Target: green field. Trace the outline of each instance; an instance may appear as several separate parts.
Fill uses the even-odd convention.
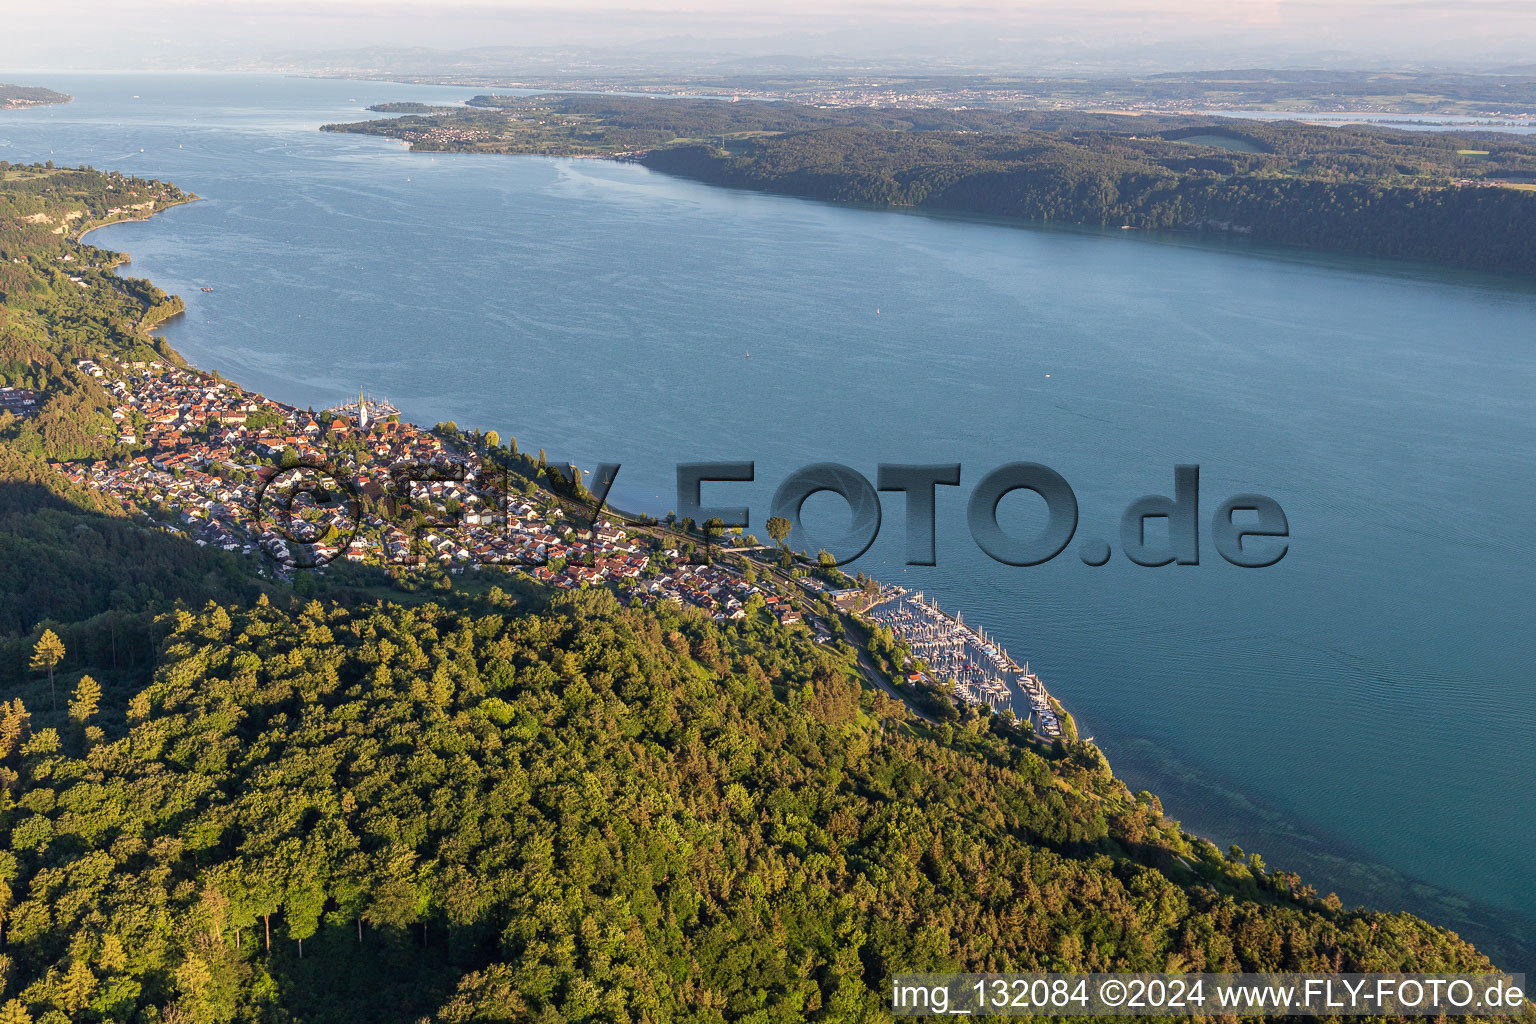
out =
[[[1235,152],[1250,153],[1258,153],[1263,151],[1257,146],[1246,140],[1226,135],[1210,134],[1201,134],[1186,136],[1172,141],[1188,144],[1213,147]]]
[[[46,169],[35,167],[24,167],[19,166],[8,168],[0,173],[0,181],[13,182],[49,177],[57,173],[59,169]]]

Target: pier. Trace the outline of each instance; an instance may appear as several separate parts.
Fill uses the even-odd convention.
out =
[[[355,420],[360,430],[366,430],[370,423],[382,422],[392,416],[400,416],[400,410],[387,400],[367,396],[360,391],[356,402],[335,406],[325,411]]]
[[[1026,663],[1021,667],[985,628],[966,623],[960,614],[950,615],[919,591],[913,593],[898,587],[884,591],[865,615],[874,623],[889,628],[927,667],[927,674],[937,682],[952,684],[959,699],[974,705],[987,704],[993,711],[1012,710],[1018,719],[1031,721],[1037,733],[1052,739],[1062,736],[1061,722],[1047,689]],[[1029,709],[1022,714],[1016,704],[1021,698]]]

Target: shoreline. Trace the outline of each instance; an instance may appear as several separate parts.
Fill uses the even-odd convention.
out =
[[[435,148],[419,148],[415,142],[389,135],[324,128],[320,131],[381,139],[404,146],[409,153],[436,156],[533,158],[551,160],[586,160],[638,165],[653,173],[719,190],[789,199],[872,213],[889,213],[1013,229],[1072,233],[1107,238],[1139,238],[1158,244],[1220,250],[1265,259],[1307,262],[1311,261],[1338,262],[1360,272],[1390,276],[1472,275],[1480,286],[1529,290],[1536,286],[1536,278],[1521,272],[1443,262],[1427,257],[1394,257],[1253,238],[1250,234],[1190,227],[1145,227],[1039,220],[1005,214],[972,211],[931,205],[889,203],[881,205],[823,197],[720,181],[709,177],[654,167],[645,161],[645,153],[543,153]],[[1517,191],[1531,191],[1520,186],[1504,186]]]
[[[521,90],[533,95],[556,94],[611,96],[641,96],[665,99],[739,100],[754,102],[808,103],[803,93],[770,92],[752,93],[706,82],[691,86],[676,86],[666,91],[613,84],[572,87],[571,83],[554,80],[508,81],[508,77],[489,73],[471,73],[459,79],[444,73],[417,73],[376,71],[298,71],[276,72],[287,77],[329,81],[370,82],[438,88],[488,91]],[[1231,110],[1206,106],[1194,111],[1175,107],[1119,107],[1102,102],[1059,108],[1067,111],[1128,117],[1205,115],[1221,117],[1242,117],[1249,115],[1297,114],[1312,117],[1320,114],[1349,117],[1482,118],[1504,118],[1508,124],[1536,126],[1536,107],[1527,107],[1527,113],[1505,114],[1489,112],[1475,114],[1416,110],[1328,110],[1312,112],[1281,109],[1271,111],[1252,104]],[[939,104],[899,103],[874,104],[891,109],[919,112],[963,108]],[[989,77],[991,73],[979,71],[957,77]],[[1050,72],[1040,77],[1047,79],[1072,77]],[[716,92],[685,92],[685,88],[720,90]],[[876,77],[901,78],[906,76],[891,72]],[[865,106],[869,103],[850,103],[846,106]],[[1000,107],[1017,106],[1005,101]],[[1035,110],[1057,108],[1031,107]]]
[[[68,105],[74,101],[74,97],[69,94],[56,93],[63,98],[30,100],[24,99],[11,99],[0,102],[0,112],[10,112],[26,110],[44,107]]]
[[[155,215],[178,206],[197,201],[201,198],[195,195],[175,202],[169,203],[147,214],[141,216],[125,217],[117,218],[93,224],[81,230],[76,238],[84,244],[89,244],[82,241],[86,235],[101,228],[108,227],[118,224],[137,222],[145,222],[153,219]],[[173,354],[176,359],[183,365],[202,373],[209,374],[218,372],[214,371],[203,370],[186,361],[184,357],[172,347],[169,343],[162,338],[162,341],[167,352]],[[1382,867],[1389,867],[1379,862],[1369,861],[1357,858],[1347,858],[1342,856],[1338,859],[1345,860],[1348,864],[1357,866],[1374,865],[1379,865]],[[150,325],[145,328],[145,335],[153,337],[149,332],[153,330],[155,325]],[[1408,876],[1402,875],[1409,885],[1413,884],[1413,880]],[[124,252],[125,262],[132,261]],[[177,314],[172,314],[164,319],[172,319]],[[1115,777],[1123,782],[1124,780],[1117,774]],[[1439,925],[1439,927],[1444,927],[1450,929],[1445,925]],[[1409,913],[1418,913],[1410,910]],[[402,419],[407,418],[402,414]],[[1438,891],[1440,886],[1435,886]],[[1454,896],[1454,892],[1448,894]],[[529,155],[540,155],[538,154],[526,154]],[[1191,833],[1197,835],[1200,833]],[[1436,922],[1431,921],[1432,924]]]
[[[1411,913],[1466,938],[1497,963],[1516,971],[1536,969],[1536,915],[1477,899],[1445,883],[1431,882],[1392,866],[1348,837],[1298,817],[1272,800],[1245,792],[1222,776],[1194,770],[1163,744],[1102,721],[1090,706],[1084,726],[1119,752],[1112,760],[1117,778],[1136,789],[1145,789],[1163,799],[1168,815],[1180,821],[1186,831],[1215,841],[1213,835],[1247,834],[1251,839],[1239,844],[1263,855],[1270,866],[1299,871],[1304,881],[1315,884],[1326,876],[1349,908],[1360,904],[1374,910]],[[1193,813],[1177,814],[1170,802]]]
[[[194,194],[189,194],[185,198],[165,204],[147,214],[115,218],[91,223],[83,227],[71,237],[79,244],[91,244],[84,241],[85,237],[96,230],[120,224],[146,222],[159,214],[174,208],[203,200],[202,197]],[[117,250],[108,250],[119,254],[124,258],[113,264],[114,268],[132,261],[130,256]]]

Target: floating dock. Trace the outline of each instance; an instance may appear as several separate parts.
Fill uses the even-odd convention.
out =
[[[352,419],[362,429],[366,429],[370,423],[382,422],[392,416],[400,416],[400,410],[387,400],[367,396],[360,392],[357,401],[333,407],[325,411]]]
[[[913,593],[899,587],[885,591],[865,615],[873,622],[890,629],[894,636],[908,645],[916,657],[927,665],[928,675],[936,681],[951,684],[960,699],[975,705],[985,704],[995,711],[1012,710],[1018,719],[1032,721],[1036,732],[1052,739],[1062,736],[1061,722],[1044,685],[1026,663],[1021,667],[998,641],[982,627],[967,624],[960,614],[950,615],[919,591]],[[1021,698],[1029,709],[1022,714],[1017,706]]]

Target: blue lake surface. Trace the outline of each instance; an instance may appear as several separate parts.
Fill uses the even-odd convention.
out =
[[[854,567],[927,592],[987,628],[1038,671],[1132,786],[1159,792],[1169,813],[1223,845],[1235,842],[1353,902],[1413,910],[1462,931],[1517,967],[1536,943],[1536,708],[1532,664],[1536,600],[1536,286],[1515,279],[1130,232],[1058,230],[856,209],[714,188],[606,161],[413,154],[389,140],[316,132],[323,122],[367,119],[364,105],[388,100],[459,101],[473,90],[275,77],[47,75],[36,82],[74,94],[73,105],[0,114],[0,160],[81,163],[173,180],[205,201],[92,234],[91,242],[133,254],[129,269],[184,297],[189,309],[164,332],[188,359],[283,400],[322,408],[365,390],[391,398],[413,420],[490,427],[554,458],[623,463],[613,500],[658,514],[672,508],[677,461],[754,459],[757,483],[709,485],[705,502],[750,505],[759,536],[777,482],[809,461],[842,461],[874,479],[878,462],[962,462],[962,486],[938,490],[938,567],[906,568],[901,495],[887,494],[881,539]],[[964,526],[969,489],[991,468],[1016,460],[1042,461],[1068,478],[1082,507],[1078,538],[1106,538],[1117,550],[1106,567],[1088,568],[1071,549],[1046,566],[1010,568],[980,554]],[[1119,553],[1119,514],[1143,493],[1171,493],[1175,463],[1201,465],[1202,564],[1145,569]],[[1244,571],[1221,561],[1209,539],[1209,515],[1227,495],[1255,491],[1277,499],[1290,518],[1291,551],[1276,567]],[[1038,502],[1016,493],[1000,509],[1005,526],[1024,534],[1044,522]],[[807,522],[837,533],[848,515],[825,494],[807,503]]]

